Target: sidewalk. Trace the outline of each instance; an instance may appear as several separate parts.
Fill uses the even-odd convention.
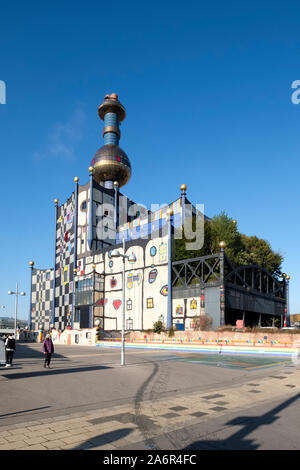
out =
[[[249,381],[242,385],[221,389],[182,395],[168,399],[150,401],[123,406],[118,406],[103,410],[97,410],[50,418],[8,426],[0,426],[0,450],[56,450],[79,449],[118,450],[143,442],[143,449],[158,448],[154,441],[156,437],[160,442],[166,442],[165,434],[186,428],[193,425],[206,421],[213,417],[224,415],[242,410],[277,399],[287,400],[300,393],[300,369],[291,366],[280,372],[274,370],[274,375],[267,378],[256,379],[254,384],[249,374]],[[178,433],[177,442],[175,432],[175,445],[173,434],[172,443],[179,449],[188,443],[189,437],[187,432],[186,436],[187,442],[182,442],[182,434]]]

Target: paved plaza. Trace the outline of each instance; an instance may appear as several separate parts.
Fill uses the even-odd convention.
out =
[[[237,449],[299,449],[298,425],[300,413],[300,368],[298,363],[283,359],[209,356],[146,350],[126,351],[126,366],[120,366],[120,350],[107,348],[56,345],[51,370],[44,369],[41,344],[18,344],[13,369],[0,367],[0,450],[43,450],[56,449],[124,450]]]

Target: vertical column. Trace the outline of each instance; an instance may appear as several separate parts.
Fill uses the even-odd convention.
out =
[[[93,236],[93,177],[94,169],[91,165],[89,168],[90,183],[89,198],[89,214],[88,233],[88,246],[90,250],[92,250]]]
[[[283,280],[284,290],[285,300],[284,317],[284,321],[283,326],[286,327],[288,326],[288,279],[286,278],[291,278],[285,273],[282,274]]]
[[[19,293],[18,288],[18,283],[16,283],[16,291],[15,296],[16,294],[15,306],[15,310],[14,327],[14,334],[15,340],[17,337],[17,324],[18,306],[18,297]]]
[[[92,286],[92,317],[91,322],[89,326],[89,328],[93,328],[94,326],[94,321],[95,321],[94,317],[95,311],[94,312],[95,302],[95,284],[96,268],[96,264],[93,264],[92,268],[93,268],[92,276],[93,275],[92,281],[93,285]]]
[[[54,202],[55,206],[55,235],[54,254],[54,260],[53,279],[53,292],[52,311],[52,319],[51,323],[55,326],[55,298],[56,278],[56,253],[57,233],[57,224],[58,208],[59,200],[55,198]]]
[[[117,234],[117,230],[119,222],[119,184],[116,180],[114,183],[114,188],[115,192],[114,197],[114,222],[116,234],[115,235],[115,240],[116,242]]]
[[[125,365],[125,262],[126,258],[125,247],[125,234],[123,237],[123,244],[122,242],[123,250],[123,255],[122,259],[123,263],[122,286],[122,344],[121,361],[121,365]]]
[[[119,121],[118,114],[115,112],[106,112],[104,116],[104,126],[105,126],[103,131],[104,145],[114,145],[118,146],[119,144],[120,133],[119,128]]]
[[[30,272],[31,277],[30,282],[30,296],[29,309],[28,326],[29,331],[31,331],[32,323],[32,280],[34,263],[35,262],[31,261],[29,263],[30,269],[31,267]]]
[[[182,227],[184,227],[185,219],[185,212],[186,196],[186,192],[187,186],[184,184],[183,183],[180,187],[181,193],[181,210],[182,220],[181,218]]]
[[[71,329],[73,329],[75,312],[75,283],[77,264],[77,237],[78,215],[78,186],[79,178],[75,176],[74,180],[75,184],[75,192],[74,213],[74,259],[73,280],[72,302],[71,324]]]
[[[225,286],[224,265],[225,253],[226,243],[222,240],[219,245],[220,247],[220,299],[220,326],[224,326],[225,324]]]
[[[289,283],[290,277],[288,274],[286,277],[286,307],[287,311],[286,320],[287,327],[290,327],[290,316],[289,299]]]
[[[203,286],[201,289],[200,307],[200,315],[205,315],[205,289]]]
[[[168,234],[168,297],[167,316],[167,320],[166,329],[170,329],[172,325],[172,222],[173,210],[169,208],[167,211]]]

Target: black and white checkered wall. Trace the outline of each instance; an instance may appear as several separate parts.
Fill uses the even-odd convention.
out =
[[[49,330],[51,322],[52,316],[53,294],[53,285],[54,273],[53,269],[38,269],[32,268],[31,307],[31,329],[38,330],[40,324],[43,324],[43,328],[46,330]]]
[[[71,325],[73,291],[74,261],[74,229],[75,207],[75,197],[73,193],[66,203],[57,208],[56,241],[56,254],[55,277],[55,316],[54,323],[56,329],[63,330]]]

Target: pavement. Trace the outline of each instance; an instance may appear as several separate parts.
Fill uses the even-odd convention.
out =
[[[143,351],[126,351],[126,366],[120,366],[120,351],[106,348],[56,345],[51,370],[43,369],[43,356],[40,344],[18,344],[13,368],[0,368],[0,450],[151,450],[271,449],[298,449],[300,444],[298,425],[300,413],[300,368],[298,363],[274,358],[273,362],[258,359],[256,364],[251,361],[251,367],[245,367],[245,358],[233,357],[231,363],[227,356],[225,361],[219,356],[214,359],[192,361],[181,353]]]

